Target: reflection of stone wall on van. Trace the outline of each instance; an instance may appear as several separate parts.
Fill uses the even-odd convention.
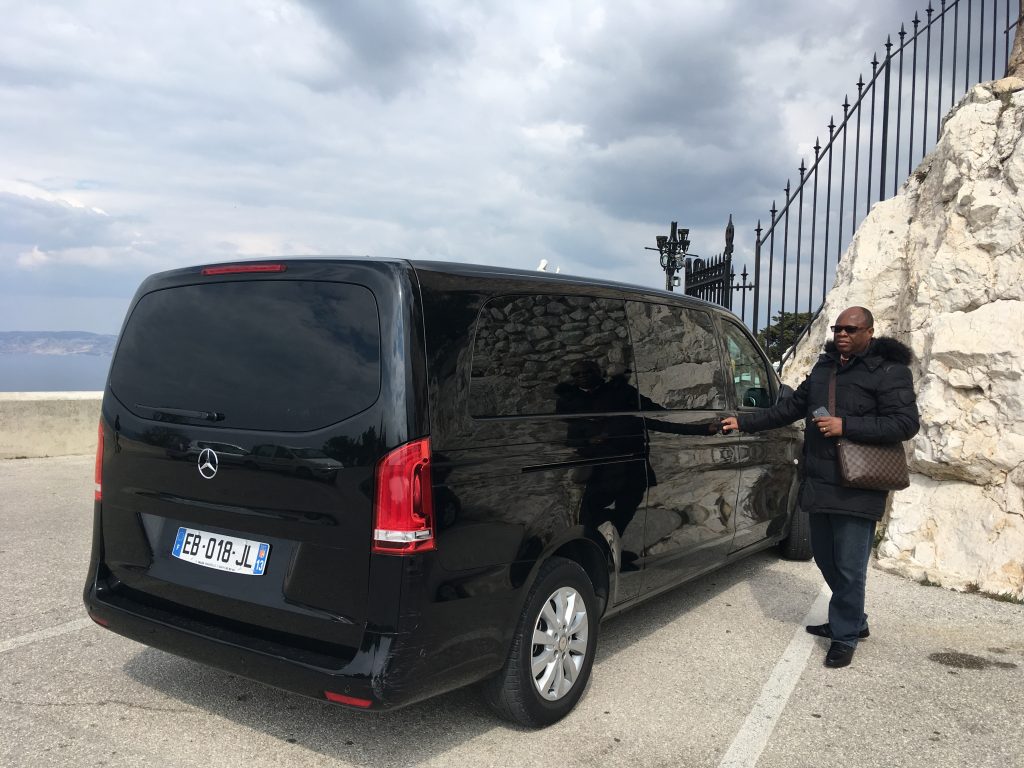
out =
[[[556,384],[571,382],[570,369],[572,364],[581,361],[594,361],[605,375],[622,372],[631,356],[625,312],[621,302],[595,298],[546,295],[501,297],[488,303],[478,321],[472,365],[471,411],[475,416],[549,414],[555,412]]]
[[[655,304],[630,304],[630,319],[636,351],[637,379],[643,392],[659,405],[674,409],[716,409],[725,407],[719,348],[709,315],[705,312]]]
[[[735,513],[733,502],[735,498],[736,482],[735,471],[712,472],[706,471],[699,473],[680,472],[664,479],[659,477],[659,485],[649,487],[647,501],[647,518],[645,536],[645,553],[649,555],[687,550],[709,540],[720,539]],[[679,506],[682,499],[686,500],[685,506]]]
[[[531,473],[529,484],[517,484],[516,499],[509,499],[509,475],[498,469],[498,474],[480,474],[472,477],[464,476],[459,478],[460,495],[457,501],[460,508],[466,511],[475,524],[499,520],[504,524],[528,527],[532,531],[551,535],[577,523],[581,499],[587,486],[568,469],[559,468]],[[474,455],[484,467],[500,466],[508,451],[507,446],[474,450]],[[514,470],[514,476],[520,476],[518,470]]]

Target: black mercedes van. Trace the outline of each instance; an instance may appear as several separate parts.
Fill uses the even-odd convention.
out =
[[[762,351],[735,316],[713,305],[662,291],[537,272],[419,261],[316,258],[203,266],[156,274],[140,285],[122,329],[103,399],[97,449],[93,544],[84,600],[96,623],[140,642],[294,692],[366,710],[394,708],[481,680],[485,697],[500,715],[527,725],[544,726],[566,715],[580,698],[590,676],[601,619],[731,561],[775,544],[790,558],[809,558],[806,516],[794,510],[801,432],[791,427],[752,435],[720,433],[720,416],[771,405],[784,389]]]

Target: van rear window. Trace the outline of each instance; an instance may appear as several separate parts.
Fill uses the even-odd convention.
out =
[[[378,398],[381,377],[379,320],[375,298],[366,287],[346,283],[272,280],[254,280],[181,286],[147,293],[137,304],[126,325],[112,364],[110,382],[113,394],[127,409],[144,418],[179,420],[182,413],[207,414],[212,426],[271,431],[307,431],[338,422],[370,407]]]

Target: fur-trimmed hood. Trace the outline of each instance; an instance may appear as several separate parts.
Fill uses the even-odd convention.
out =
[[[908,365],[913,361],[914,357],[912,350],[900,341],[890,337],[881,336],[872,339],[867,350],[862,356],[866,360],[872,357],[878,358],[882,361],[894,362],[904,365]],[[828,340],[823,351],[828,358],[838,359],[838,351],[833,340]]]

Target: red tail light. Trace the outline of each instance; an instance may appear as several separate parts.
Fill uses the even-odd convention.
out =
[[[228,265],[224,266],[203,268],[201,274],[205,276],[211,276],[242,273],[278,273],[286,271],[286,265],[282,264],[274,264],[260,263],[256,264]]]
[[[430,438],[422,438],[395,449],[379,461],[376,468],[376,491],[374,513],[373,552],[386,554],[408,554],[435,549],[433,501],[432,497],[430,465]]]
[[[99,423],[96,456],[94,481],[95,479],[95,500],[99,502],[102,498],[102,465],[104,449],[104,435],[102,418]]]
[[[332,702],[344,704],[361,708],[368,708],[372,706],[371,700],[354,697],[325,690],[324,694],[327,699]]]

